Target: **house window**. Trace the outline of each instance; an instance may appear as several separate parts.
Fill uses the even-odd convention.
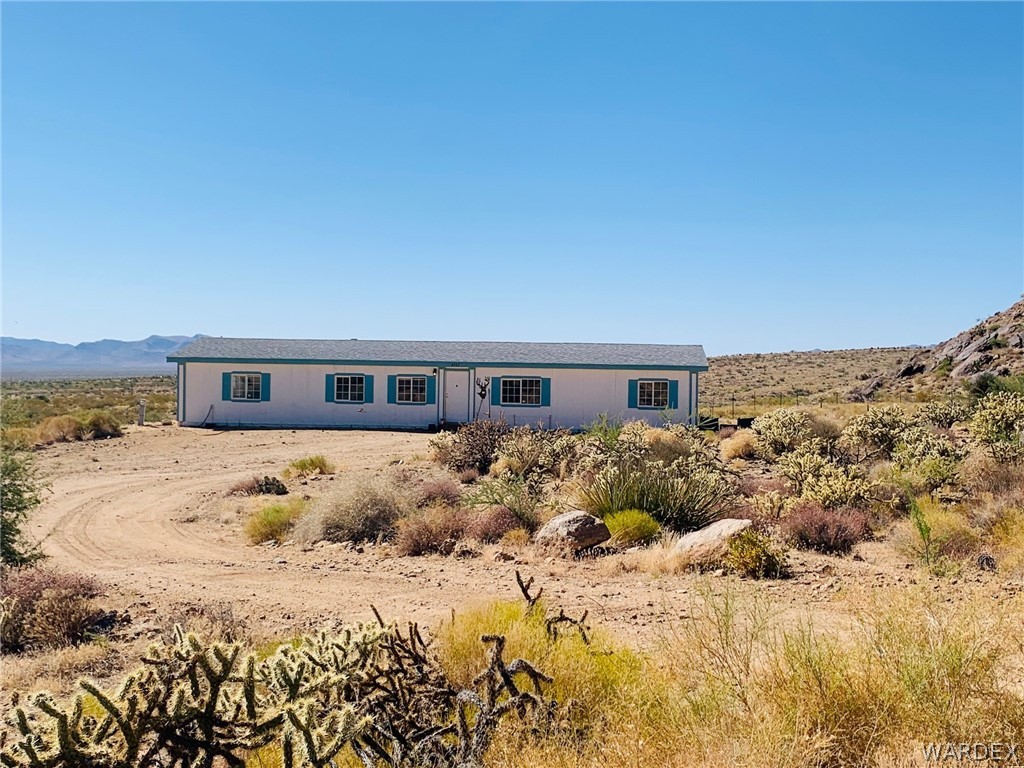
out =
[[[256,401],[261,400],[261,374],[232,374],[231,383],[231,400]]]
[[[365,381],[363,375],[346,376],[338,375],[335,378],[335,402],[347,402],[360,403],[364,402],[365,396]]]
[[[427,399],[427,384],[425,376],[418,376],[408,377],[398,376],[396,385],[397,403],[426,403]]]
[[[541,378],[501,378],[501,405],[524,405],[537,406],[541,404]]]
[[[646,381],[642,380],[638,382],[638,407],[643,408],[658,408],[663,409],[668,407],[669,399],[669,383],[666,381]]]

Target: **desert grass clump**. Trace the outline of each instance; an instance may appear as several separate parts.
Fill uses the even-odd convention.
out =
[[[393,537],[398,520],[412,513],[415,509],[415,500],[407,488],[398,485],[383,477],[363,477],[333,493],[315,500],[310,511],[299,520],[294,532],[295,539],[309,542],[324,540],[332,541],[373,542],[387,540]]]
[[[633,462],[623,462],[605,467],[590,483],[583,484],[578,491],[578,502],[583,509],[602,518],[615,512],[632,509],[649,513],[663,526],[675,531],[684,532],[698,529],[717,519],[732,506],[736,495],[735,486],[721,473],[710,469],[682,467],[676,464],[669,468],[659,463]]]
[[[291,461],[282,474],[285,479],[310,477],[320,475],[329,475],[335,473],[335,466],[325,457],[319,454],[304,457]]]
[[[827,510],[815,501],[800,501],[791,508],[781,525],[781,531],[784,538],[797,548],[817,551],[827,554],[847,554],[853,546],[868,537],[871,533],[868,516],[864,511],[853,508],[846,508]]]
[[[935,575],[950,575],[958,573],[962,561],[977,554],[982,542],[981,534],[972,526],[962,510],[944,505],[928,497],[920,497],[912,501],[910,519],[900,523],[895,532],[894,541],[897,551],[921,561]]]
[[[252,513],[245,525],[246,538],[253,544],[259,544],[271,541],[282,543],[288,538],[297,520],[308,510],[308,502],[300,498],[294,498],[285,502],[267,505]]]
[[[720,440],[720,450],[723,461],[729,462],[735,459],[752,459],[757,457],[757,435],[753,430],[741,429],[736,431],[730,436]]]
[[[445,555],[451,554],[458,542],[464,539],[470,522],[470,514],[467,510],[442,506],[421,510],[398,520],[394,544],[397,553],[404,556],[417,556],[434,553]]]
[[[28,649],[49,649],[77,645],[85,641],[102,613],[93,600],[102,593],[102,587],[95,579],[83,575],[64,573],[42,566],[0,570],[0,594],[0,649],[5,653],[15,653]]]
[[[661,527],[651,515],[640,510],[623,510],[605,516],[604,521],[611,535],[611,543],[616,546],[625,547],[630,547],[648,544],[657,539],[661,532]]]
[[[48,444],[58,442],[70,442],[83,440],[87,433],[83,424],[77,419],[69,415],[62,415],[48,418],[39,425],[39,441]]]
[[[637,653],[616,643],[599,630],[590,629],[584,636],[570,625],[548,624],[549,615],[543,602],[529,606],[522,600],[492,602],[458,612],[438,629],[434,647],[441,665],[450,679],[458,686],[467,685],[485,658],[485,649],[480,647],[480,637],[499,635],[506,638],[506,652],[510,657],[530,659],[554,680],[548,692],[552,699],[567,705],[562,715],[568,722],[551,736],[566,749],[579,748],[573,741],[600,727],[609,702],[617,699],[624,690],[630,690],[642,684],[643,660]]]
[[[91,439],[103,439],[122,436],[121,422],[114,414],[106,410],[88,411],[80,417],[86,436]]]

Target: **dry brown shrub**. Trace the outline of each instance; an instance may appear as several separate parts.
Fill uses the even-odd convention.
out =
[[[441,506],[423,510],[398,521],[394,547],[401,556],[415,556],[434,553],[448,555],[455,549],[456,544],[465,537],[471,513],[464,509]]]
[[[497,505],[481,509],[473,514],[466,530],[466,536],[482,543],[493,543],[502,539],[507,533],[521,527],[521,522],[513,512],[504,506]]]
[[[741,429],[731,436],[721,441],[720,446],[722,459],[727,462],[740,458],[749,460],[756,457],[757,437],[753,430]]]
[[[418,490],[418,497],[417,506],[421,508],[437,505],[456,506],[461,501],[462,493],[457,482],[449,477],[439,477],[425,480]]]
[[[69,415],[50,417],[39,426],[39,441],[46,443],[79,441],[84,439],[86,435],[85,427],[76,419]]]
[[[18,652],[28,648],[54,648],[81,643],[102,613],[92,600],[102,592],[100,583],[90,577],[59,572],[47,567],[39,566],[3,570],[2,589],[2,609],[0,617],[0,645],[4,653]]]

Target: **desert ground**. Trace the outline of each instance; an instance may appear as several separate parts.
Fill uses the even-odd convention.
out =
[[[156,634],[173,616],[201,604],[230,611],[266,637],[287,637],[302,629],[372,620],[371,603],[387,618],[417,622],[427,628],[472,602],[519,596],[514,571],[534,577],[550,599],[570,612],[589,611],[590,619],[624,640],[641,644],[657,640],[661,631],[686,618],[699,576],[618,572],[616,555],[579,561],[551,557],[527,548],[514,554],[515,560],[495,561],[496,547],[484,548],[479,557],[398,557],[385,545],[248,546],[242,530],[243,504],[226,492],[238,480],[257,474],[278,474],[293,458],[320,452],[338,463],[338,475],[307,480],[309,494],[349,472],[381,471],[398,462],[428,469],[428,434],[342,431],[220,431],[148,426],[127,428],[124,438],[49,446],[38,451],[39,464],[51,481],[51,492],[31,520],[53,567],[96,576],[110,589],[104,602],[112,609],[129,612],[131,635]],[[841,620],[850,595],[871,587],[928,582],[929,577],[879,543],[863,542],[852,559],[791,552],[792,578],[782,581],[739,581],[722,575],[709,577],[714,587],[766,594],[780,611],[795,610],[827,625]],[[1020,587],[979,573],[970,577],[979,589],[992,589],[994,596]]]

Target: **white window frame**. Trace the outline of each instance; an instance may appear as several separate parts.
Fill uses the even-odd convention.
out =
[[[258,373],[231,373],[231,401],[247,402],[260,401],[262,393],[262,374]],[[241,391],[241,396],[235,394]]]
[[[365,403],[365,374],[336,374],[334,381],[335,402],[342,403]],[[346,398],[338,397],[338,391],[340,380],[347,380],[349,396]],[[358,398],[352,397],[353,381],[359,379],[359,388],[362,395]]]
[[[543,382],[541,377],[502,377],[500,384],[501,389],[500,394],[500,404],[503,406],[513,406],[534,407],[542,405],[543,391]],[[535,398],[536,402],[524,402],[524,386],[525,382],[536,383]],[[518,394],[518,399],[506,399],[506,384],[510,385],[517,384]],[[531,391],[531,400],[535,399]]]
[[[414,375],[412,376],[397,376],[395,388],[395,401],[399,404],[427,404],[427,377],[424,375]],[[403,382],[409,382],[407,398],[403,399]],[[415,382],[422,382],[422,392],[417,392]]]
[[[637,407],[645,409],[654,409],[663,410],[669,407],[670,393],[670,386],[668,380],[646,379],[642,379],[637,381]],[[645,385],[649,385],[650,389],[650,396],[648,404],[644,402],[644,391]],[[657,401],[661,398],[656,397],[663,386],[664,390],[664,403],[660,405]]]

